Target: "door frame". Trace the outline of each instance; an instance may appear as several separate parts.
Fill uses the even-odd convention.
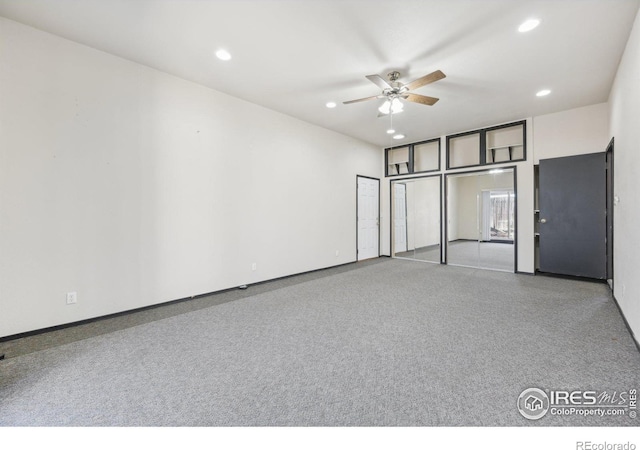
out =
[[[606,249],[606,255],[607,259],[606,266],[606,279],[609,283],[613,291],[614,267],[614,208],[615,204],[614,185],[614,138],[612,137],[605,151],[606,177],[606,190],[605,194],[606,198],[606,226],[607,230],[606,235],[607,242]]]
[[[356,209],[355,213],[356,231],[356,261],[360,261],[359,254],[359,244],[358,235],[359,231],[358,220],[359,193],[358,186],[358,179],[363,178],[377,181],[378,185],[378,196],[377,217],[378,227],[377,225],[378,243],[378,257],[380,257],[380,249],[381,245],[380,234],[380,207],[381,203],[380,192],[380,179],[378,178],[362,175],[356,175]]]

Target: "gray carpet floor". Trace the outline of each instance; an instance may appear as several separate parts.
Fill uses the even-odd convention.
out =
[[[383,258],[372,263],[351,265],[337,271],[323,271],[280,283],[252,286],[234,299],[219,302],[214,294],[210,305],[180,312],[126,326],[63,343],[18,352],[0,363],[0,426],[551,426],[638,426],[637,420],[621,417],[549,416],[534,422],[521,417],[516,408],[517,397],[525,388],[627,390],[640,385],[640,356],[605,284],[488,271]]]
[[[415,260],[422,261],[437,263],[441,263],[441,256],[440,245],[439,244],[419,248],[412,250],[404,252],[399,252],[395,254],[395,257],[400,258],[406,258]]]
[[[466,241],[454,241],[449,243],[447,261],[451,265],[457,265],[507,271],[514,272],[514,245],[509,243],[488,242]]]
[[[512,272],[514,271],[514,245],[509,243],[487,242],[467,241],[451,241],[448,246],[448,264],[454,265]],[[406,258],[415,260],[439,263],[441,259],[439,245],[418,248],[405,252],[398,252],[395,256],[399,258]]]

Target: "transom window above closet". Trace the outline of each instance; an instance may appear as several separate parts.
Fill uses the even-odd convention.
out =
[[[387,149],[385,153],[386,177],[392,176],[419,173],[432,172],[440,170],[440,139],[436,138],[431,140]]]
[[[446,154],[447,160],[447,169],[452,169],[526,160],[526,121],[520,121],[512,123],[453,135],[447,136],[446,141],[447,150]]]

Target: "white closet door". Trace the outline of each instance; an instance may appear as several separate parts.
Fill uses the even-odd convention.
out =
[[[379,256],[379,180],[363,177],[357,177],[357,196],[358,208],[357,206],[358,254],[357,259],[360,260],[372,258]]]

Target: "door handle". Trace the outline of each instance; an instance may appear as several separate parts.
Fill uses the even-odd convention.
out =
[[[539,220],[539,222],[544,224],[545,222],[546,224],[547,220],[543,218]]]

